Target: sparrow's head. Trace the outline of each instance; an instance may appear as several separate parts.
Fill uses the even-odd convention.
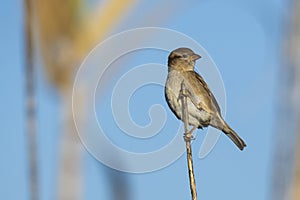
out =
[[[187,48],[179,48],[171,52],[168,58],[168,63],[169,69],[173,69],[181,71],[189,71],[194,70],[195,61],[200,58],[201,58],[201,56],[193,52],[191,49]]]

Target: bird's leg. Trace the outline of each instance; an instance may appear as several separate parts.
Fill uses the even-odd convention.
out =
[[[200,110],[200,111],[202,110],[210,114],[211,116],[213,113],[209,111],[211,109],[208,109],[206,105],[201,102],[196,102],[198,101],[194,98],[193,97],[190,91],[188,90],[187,89],[184,95],[189,98],[196,108]]]
[[[193,97],[190,91],[186,89],[183,91],[184,90],[180,90],[178,98],[178,101],[184,96],[189,98],[194,105],[194,106],[200,110],[204,110],[203,109],[204,106],[201,102],[197,103],[197,100],[193,98]]]
[[[190,131],[189,131],[186,133],[184,133],[184,140],[186,141],[190,141],[195,139],[193,135],[194,130],[198,127],[194,126],[193,127]]]
[[[178,101],[182,101],[180,100],[184,97],[189,97],[190,95],[189,94],[190,92],[186,89],[180,89],[179,94],[177,100]]]

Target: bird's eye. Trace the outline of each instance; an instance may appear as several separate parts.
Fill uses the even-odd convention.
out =
[[[185,54],[181,57],[186,58],[189,56]]]

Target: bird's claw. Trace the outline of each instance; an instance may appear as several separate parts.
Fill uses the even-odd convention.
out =
[[[183,139],[184,137],[185,142],[190,142],[191,140],[195,140],[195,137],[193,136],[191,131],[189,132],[184,134]]]
[[[191,135],[185,134],[183,137],[185,141],[186,142],[190,142],[190,141],[195,139],[193,135]]]
[[[195,140],[195,137],[193,135],[194,130],[198,127],[194,126],[189,132],[185,133],[184,132],[184,137],[183,135],[185,142],[188,142],[192,140]]]

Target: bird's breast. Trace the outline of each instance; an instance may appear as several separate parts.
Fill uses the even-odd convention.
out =
[[[189,84],[188,80],[185,80],[185,79],[180,72],[174,71],[170,71],[168,75],[165,88],[165,95],[169,106],[174,113],[177,117],[177,118],[182,119],[182,104],[180,98],[179,100],[179,96],[181,88],[181,84],[184,80],[186,85],[190,85]],[[187,98],[188,109],[189,117],[189,123],[190,125],[194,125],[198,127],[206,126],[208,120],[209,122],[210,116],[204,111],[200,110],[194,105],[190,99],[191,98]]]

